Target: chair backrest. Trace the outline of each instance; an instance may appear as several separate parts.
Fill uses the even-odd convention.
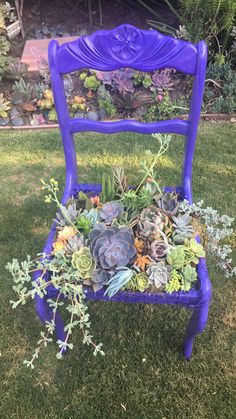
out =
[[[201,40],[196,46],[189,42],[162,35],[154,30],[141,30],[128,24],[124,24],[112,30],[100,30],[88,36],[83,36],[76,40],[59,46],[57,41],[52,40],[49,45],[48,53],[52,87],[57,114],[64,147],[66,166],[66,185],[64,196],[68,196],[77,182],[77,169],[76,154],[73,137],[73,132],[92,131],[106,133],[114,133],[124,131],[131,131],[148,134],[153,133],[173,133],[185,135],[185,150],[183,162],[182,181],[182,196],[192,203],[192,189],[191,185],[192,175],[192,166],[195,143],[204,89],[207,55],[207,48],[205,42]],[[84,119],[70,119],[63,82],[63,75],[80,69],[87,68],[103,71],[111,71],[124,67],[128,67],[142,71],[152,71],[169,67],[186,74],[193,75],[194,80],[188,120],[175,119],[151,123],[146,123],[130,120],[107,122],[92,121]]]

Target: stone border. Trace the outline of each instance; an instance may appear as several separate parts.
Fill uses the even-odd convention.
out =
[[[17,127],[18,126],[0,126],[0,130],[40,130],[55,129],[59,128],[59,124],[44,124],[40,125],[34,126],[29,125],[25,125]],[[227,122],[236,123],[236,114],[202,114],[201,116],[201,120],[208,121],[214,121],[216,122],[223,121]],[[188,115],[182,115],[183,118],[186,119]],[[107,120],[107,122],[111,122],[116,120]]]

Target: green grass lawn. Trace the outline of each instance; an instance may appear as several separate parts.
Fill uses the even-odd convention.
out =
[[[1,280],[0,285],[0,418],[40,419],[55,418],[104,419],[108,418],[201,419],[236,418],[235,373],[236,340],[235,336],[236,314],[235,283],[233,279],[227,281],[210,261],[209,270],[213,285],[213,297],[208,325],[204,333],[196,339],[193,357],[189,363],[184,360],[181,351],[181,344],[189,312],[179,307],[117,304],[89,302],[93,333],[96,339],[104,343],[105,357],[94,357],[90,349],[82,346],[80,336],[74,337],[75,349],[61,361],[55,360],[56,344],[51,345],[38,361],[36,370],[32,371],[22,365],[24,359],[29,357],[36,344],[41,326],[31,302],[13,312],[8,301],[14,297],[9,276],[4,268],[7,261],[15,257],[22,259],[28,254],[35,255],[41,251],[56,208],[44,204],[43,193],[40,189],[40,178],[47,179],[52,176],[58,179],[63,190],[64,174],[64,161],[59,131],[29,132],[8,132],[0,132],[0,176],[1,180],[0,221]],[[202,197],[206,205],[210,205],[233,217],[235,206],[235,175],[236,125],[218,124],[202,124],[198,138],[194,168],[193,186],[195,202]],[[146,148],[155,151],[156,143],[152,137],[133,134],[106,136],[91,133],[76,136],[79,170],[82,182],[100,182],[103,170],[108,173],[112,165],[124,164],[132,182],[137,183],[137,168]],[[163,184],[178,184],[183,146],[182,137],[175,137],[167,154],[160,162],[160,178]]]

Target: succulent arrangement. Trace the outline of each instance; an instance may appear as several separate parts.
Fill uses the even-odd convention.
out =
[[[33,368],[34,362],[43,346],[47,346],[55,329],[55,316],[60,305],[65,305],[71,316],[64,329],[67,333],[65,341],[58,341],[59,349],[57,357],[61,358],[65,349],[74,347],[68,341],[74,327],[78,324],[83,334],[83,343],[93,345],[94,354],[103,354],[100,344],[95,344],[89,330],[90,324],[85,292],[99,292],[111,298],[118,293],[185,293],[196,287],[198,282],[197,267],[200,258],[205,257],[205,251],[200,240],[202,240],[211,254],[217,255],[222,248],[221,266],[226,263],[229,267],[231,262],[227,257],[230,252],[228,244],[221,247],[216,243],[233,233],[229,227],[233,220],[226,216],[220,217],[217,212],[211,209],[204,210],[198,206],[189,206],[185,201],[181,201],[175,190],[168,192],[163,191],[157,181],[156,168],[159,158],[168,148],[171,136],[167,135],[153,134],[159,146],[156,156],[150,153],[149,159],[141,162],[141,181],[137,186],[129,187],[124,168],[115,167],[111,176],[104,176],[102,183],[103,191],[99,194],[79,192],[77,196],[72,196],[65,205],[60,204],[57,196],[59,183],[52,178],[48,184],[43,181],[43,189],[47,191],[45,202],[55,202],[59,209],[55,221],[56,231],[50,255],[41,254],[35,261],[28,257],[26,261],[20,263],[15,259],[6,266],[13,276],[14,288],[18,295],[18,301],[12,301],[13,308],[25,303],[28,298],[46,295],[49,284],[58,291],[58,298],[48,300],[54,314],[53,319],[46,326],[47,331],[40,340],[31,361],[26,361],[27,365]],[[31,273],[38,270],[40,275],[32,286]],[[219,224],[226,226],[223,231],[216,227]],[[231,274],[235,274],[235,268],[231,268]],[[211,240],[205,240],[206,233]],[[201,239],[199,232],[204,232]],[[67,298],[59,299],[64,294]]]

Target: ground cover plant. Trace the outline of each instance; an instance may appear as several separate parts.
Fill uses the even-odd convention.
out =
[[[17,317],[8,303],[14,296],[5,266],[12,257],[24,258],[25,254],[37,254],[42,248],[56,209],[45,205],[39,179],[55,176],[61,185],[64,180],[64,160],[59,132],[36,132],[38,133],[21,132],[1,133],[1,201],[0,205],[1,219],[1,322],[0,326],[1,342],[1,397],[0,406],[4,417],[16,416],[25,418],[56,417],[96,417],[100,418],[141,417],[154,417],[209,418],[229,418],[235,416],[235,397],[233,389],[235,377],[235,341],[234,337],[235,317],[235,281],[224,278],[213,262],[208,261],[213,287],[213,298],[208,325],[205,333],[197,340],[192,360],[186,363],[176,350],[182,338],[189,313],[176,307],[139,305],[120,305],[113,303],[88,303],[93,320],[93,331],[97,338],[103,341],[107,357],[93,358],[89,352],[82,349],[80,339],[75,337],[74,344],[76,348],[68,358],[59,363],[55,359],[55,352],[52,347],[43,354],[34,373],[24,367],[22,362],[29,352],[34,350],[41,327],[31,303],[27,303]],[[232,152],[235,148],[235,126],[223,124],[202,124],[198,138],[194,168],[194,202],[202,198],[205,206],[214,206],[222,213],[234,216],[235,157]],[[129,134],[106,136],[91,134],[75,136],[79,154],[78,164],[82,182],[99,182],[103,173],[109,174],[113,165],[124,165],[133,184],[136,179],[137,168],[146,148],[156,153],[156,142],[152,137]],[[169,153],[160,160],[160,176],[164,184],[179,184],[179,178],[177,167],[181,161],[183,148],[181,139],[177,137],[170,144]],[[235,237],[230,237],[229,244],[235,247]]]

